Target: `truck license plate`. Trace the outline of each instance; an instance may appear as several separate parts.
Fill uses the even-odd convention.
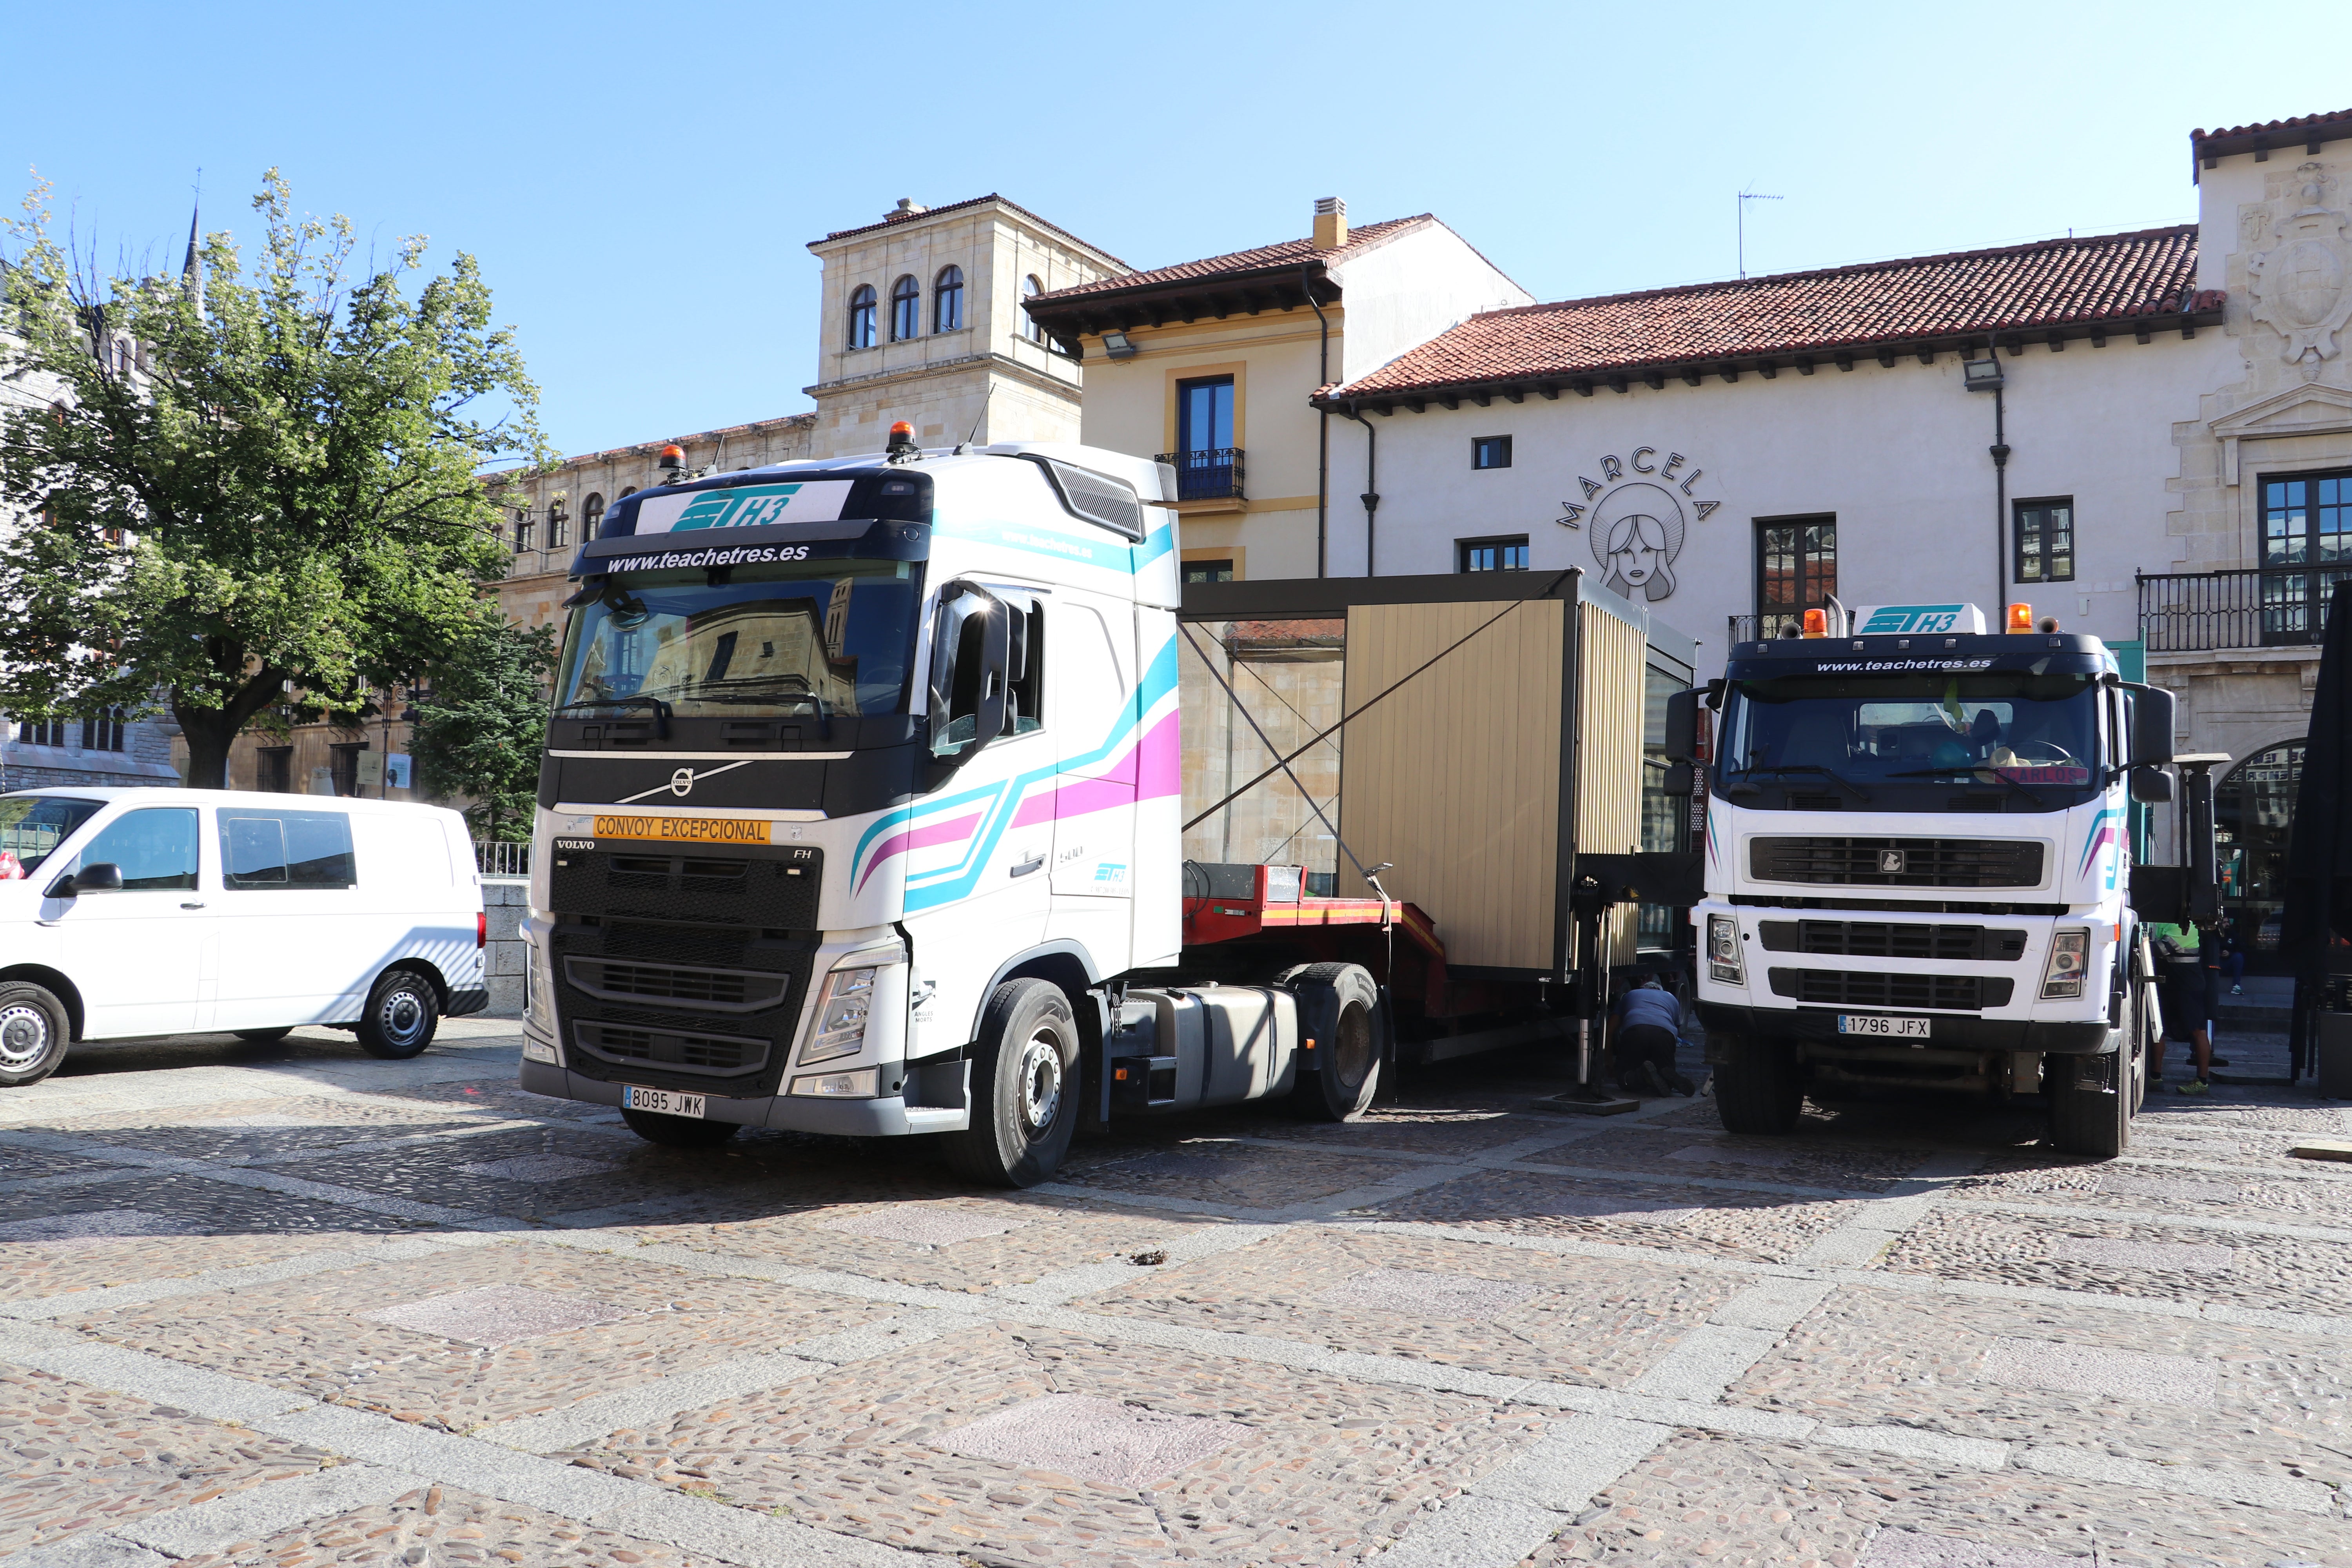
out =
[[[1870,1015],[1839,1015],[1838,1026],[1840,1034],[1925,1039],[1931,1037],[1932,1019],[1921,1017],[1901,1017]]]
[[[694,1119],[706,1119],[706,1097],[698,1094],[689,1094],[635,1086],[624,1086],[624,1108]]]

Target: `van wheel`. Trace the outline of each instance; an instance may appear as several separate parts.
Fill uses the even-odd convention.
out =
[[[252,1043],[260,1044],[273,1043],[289,1036],[292,1031],[291,1026],[268,1028],[244,1029],[231,1031],[235,1037]]]
[[[1377,1095],[1385,1055],[1379,1025],[1378,991],[1369,973],[1358,964],[1325,962],[1286,972],[1281,981],[1297,998],[1301,1036],[1317,1041],[1311,1065],[1303,1057],[1289,1099],[1294,1110],[1310,1119],[1343,1122],[1362,1114]]]
[[[641,1138],[660,1146],[681,1149],[713,1148],[729,1141],[740,1130],[738,1123],[698,1119],[624,1108],[621,1113],[625,1124]]]
[[[68,1013],[58,999],[44,987],[25,981],[0,984],[0,1088],[34,1083],[50,1075],[62,1061],[69,1043],[70,1026]]]
[[[1078,1034],[1070,1001],[1058,987],[1037,978],[1006,981],[992,993],[972,1055],[971,1124],[966,1130],[943,1135],[943,1149],[950,1168],[971,1180],[1016,1187],[1033,1186],[1051,1177],[1066,1151],[1076,1122]]]
[[[1795,1127],[1802,1109],[1803,1092],[1792,1047],[1786,1041],[1748,1037],[1731,1039],[1726,1059],[1714,1068],[1714,1093],[1725,1129],[1735,1133],[1773,1135],[1789,1133]]]
[[[439,1016],[438,994],[429,979],[413,971],[395,968],[378,979],[355,1031],[360,1044],[370,1055],[385,1059],[409,1059],[422,1053],[434,1038]]]

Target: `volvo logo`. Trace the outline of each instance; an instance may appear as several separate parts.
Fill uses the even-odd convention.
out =
[[[1878,858],[1878,868],[1883,874],[1900,874],[1905,870],[1906,854],[1902,849],[1890,848],[1880,850]]]
[[[693,769],[681,767],[674,772],[668,786],[672,795],[683,798],[691,793],[695,781],[695,774]],[[1898,854],[1895,858],[1899,864],[1900,858]]]

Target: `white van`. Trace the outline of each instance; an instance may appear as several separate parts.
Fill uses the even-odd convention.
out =
[[[488,1005],[482,956],[488,932],[471,841],[464,817],[446,808],[360,799],[184,789],[59,787],[0,795],[0,1088],[35,1082],[56,1069],[70,1042],[219,1030],[266,1042],[305,1024],[349,1027],[375,1057],[410,1058],[430,1045],[440,1016],[482,1012]]]

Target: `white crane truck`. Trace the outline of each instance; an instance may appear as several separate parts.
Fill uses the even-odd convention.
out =
[[[2069,1152],[2112,1157],[2126,1147],[2161,1024],[2147,947],[2135,909],[2131,805],[2171,799],[2175,707],[2168,692],[2124,680],[2106,646],[2012,605],[2005,631],[1987,633],[1981,610],[1963,603],[1843,607],[1806,613],[1802,635],[1733,644],[1722,679],[1671,700],[1667,745],[1686,791],[1693,763],[1703,769],[1705,899],[1691,910],[1698,939],[1697,995],[1722,1120],[1735,1132],[1784,1133],[1795,1127],[1804,1095],[1888,1086],[2045,1096],[2052,1143]]]
[[[693,477],[623,498],[578,555],[539,795],[526,945],[523,1088],[615,1107],[642,1136],[671,1144],[715,1143],[745,1126],[882,1137],[934,1135],[951,1164],[975,1179],[1029,1185],[1053,1172],[1079,1121],[1287,1095],[1309,1115],[1341,1119],[1367,1106],[1403,1031],[1406,1060],[1539,1037],[1588,1039],[1611,931],[1628,931],[1576,868],[1576,847],[1630,853],[1638,815],[1646,620],[1570,573],[1422,615],[1410,605],[1366,619],[1407,669],[1349,708],[1349,746],[1481,776],[1497,807],[1458,851],[1442,839],[1454,817],[1376,767],[1348,809],[1432,869],[1522,885],[1523,909],[1454,971],[1427,916],[1381,887],[1381,865],[1315,870],[1273,851],[1307,837],[1345,842],[1322,780],[1283,833],[1217,842],[1252,854],[1184,858],[1187,727],[1216,734],[1223,760],[1276,743],[1236,683],[1277,690],[1289,731],[1343,696],[1329,621],[1226,622],[1204,643],[1181,626],[1172,468],[1087,447],[1018,445],[922,452],[899,426],[887,454]],[[1457,696],[1426,703],[1453,648],[1490,658]],[[1276,757],[1293,783],[1341,727],[1338,717]],[[1483,721],[1477,735],[1448,738],[1465,712]]]

